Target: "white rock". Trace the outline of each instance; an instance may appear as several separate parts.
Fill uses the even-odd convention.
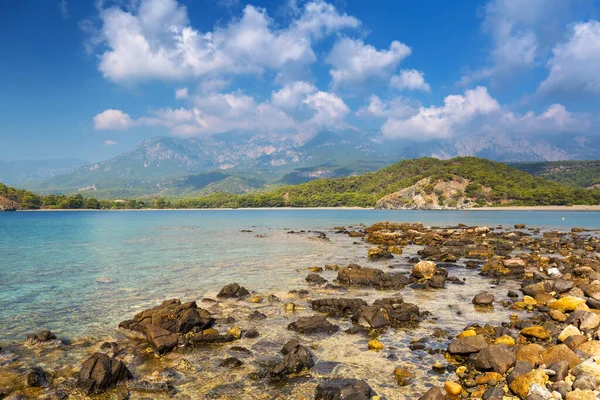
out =
[[[569,337],[575,335],[581,335],[581,331],[579,329],[572,325],[567,325],[569,326],[565,327],[558,337],[559,341],[563,342]]]
[[[550,391],[540,385],[536,383],[533,383],[530,388],[528,393],[528,397],[531,396],[536,395],[541,397],[542,399],[547,400],[554,400],[554,397]]]

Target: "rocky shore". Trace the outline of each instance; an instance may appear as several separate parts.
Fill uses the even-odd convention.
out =
[[[290,291],[284,296],[261,292],[260,288],[245,287],[242,281],[225,286],[213,296],[186,302],[173,298],[134,315],[124,316],[114,336],[105,340],[60,338],[46,329],[31,334],[21,343],[0,343],[0,399],[129,399],[177,398],[186,399],[455,399],[590,400],[600,398],[600,239],[597,233],[576,228],[568,232],[532,230],[520,223],[512,227],[425,227],[419,224],[381,222],[368,227],[337,227],[328,232],[319,232],[316,240],[328,241],[328,235],[347,235],[358,246],[365,246],[368,263],[306,266],[302,273],[306,289]],[[489,289],[470,295],[462,304],[475,316],[469,324],[455,329],[455,321],[465,311],[452,309],[448,295],[463,287],[465,293],[475,278],[487,280]],[[426,295],[436,297],[436,308],[425,309],[419,299]],[[490,315],[497,315],[498,324],[484,324]]]

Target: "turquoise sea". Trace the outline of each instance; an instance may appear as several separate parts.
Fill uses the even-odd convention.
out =
[[[270,293],[285,293],[291,289],[305,288],[305,267],[330,263],[367,262],[365,247],[351,244],[355,240],[335,233],[330,228],[380,221],[419,221],[427,225],[448,226],[460,223],[483,226],[512,225],[519,222],[549,229],[569,229],[576,226],[600,230],[600,212],[492,211],[426,211],[330,210],[276,210],[100,211],[0,213],[0,341],[22,340],[27,333],[43,328],[51,329],[64,337],[111,334],[118,322],[140,310],[168,298],[196,299],[214,295],[225,284],[236,281],[252,289]],[[331,242],[319,241],[315,234],[289,235],[289,230],[323,230],[331,238]]]

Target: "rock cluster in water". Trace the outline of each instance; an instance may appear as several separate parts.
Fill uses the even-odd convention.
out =
[[[365,352],[381,352],[389,346],[381,335],[388,330],[411,330],[423,324],[430,314],[402,297],[401,290],[429,290],[439,294],[442,303],[447,284],[466,284],[451,273],[455,268],[468,268],[497,283],[505,281],[520,282],[521,290],[507,293],[509,300],[500,301],[491,293],[484,291],[465,301],[478,312],[493,312],[500,307],[514,313],[498,326],[473,323],[456,335],[448,338],[443,348],[436,351],[444,358],[432,365],[432,372],[446,374],[447,380],[428,389],[407,395],[404,390],[418,383],[408,365],[394,355],[400,364],[389,377],[389,384],[397,386],[398,398],[440,399],[461,399],[590,400],[600,398],[600,241],[596,235],[579,229],[567,232],[533,230],[517,223],[514,230],[479,227],[426,228],[420,224],[382,222],[360,230],[335,229],[354,238],[361,238],[371,246],[365,255],[374,263],[385,263],[402,254],[405,246],[419,246],[418,258],[411,258],[409,271],[397,272],[359,265],[310,267],[305,289],[293,291],[294,301],[285,303],[276,297],[251,292],[237,283],[228,284],[217,293],[217,300],[203,299],[201,303],[167,300],[120,323],[118,329],[128,337],[117,341],[87,345],[91,351],[75,369],[55,369],[47,364],[20,363],[17,355],[10,355],[16,344],[0,352],[0,398],[76,398],[105,394],[112,398],[128,398],[133,393],[142,398],[166,398],[178,395],[180,388],[193,379],[203,379],[203,373],[186,358],[197,353],[214,360],[220,368],[235,371],[250,362],[257,367],[246,378],[278,398],[285,398],[290,388],[310,382],[314,384],[310,397],[317,399],[371,399],[378,395],[369,383],[370,376],[336,376],[322,371],[334,362],[319,359],[313,346],[332,346],[334,342],[326,340],[333,335],[363,335]],[[261,332],[251,325],[257,321],[268,320],[275,311],[290,314],[285,326],[296,338],[278,343],[260,342]],[[57,349],[68,350],[73,344],[64,343],[51,332],[44,330],[28,336],[23,347],[41,357]],[[427,337],[398,349],[407,352],[427,350]],[[345,293],[348,289],[366,291],[377,296],[369,301]],[[229,398],[216,387],[197,398]],[[240,318],[230,315],[238,309],[253,309]],[[336,275],[331,283],[320,274],[334,270]],[[315,290],[332,295],[312,298]],[[310,315],[294,316],[295,311],[308,310]],[[436,326],[443,328],[445,322],[438,319]],[[246,343],[255,343],[250,350]]]

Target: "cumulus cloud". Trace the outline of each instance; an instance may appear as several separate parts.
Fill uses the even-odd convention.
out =
[[[377,117],[381,118],[386,117],[406,118],[415,114],[417,111],[420,104],[416,101],[401,97],[394,98],[388,101],[383,101],[378,95],[371,95],[369,99],[369,105],[360,108],[356,113],[357,116],[364,117]]]
[[[289,109],[298,107],[308,95],[317,92],[317,88],[313,85],[309,83],[301,81],[295,81],[287,84],[282,88],[276,91],[273,91],[271,95],[271,100],[272,104],[280,108]]]
[[[571,92],[579,92],[595,94],[600,93],[600,21],[590,21],[583,23],[576,23],[570,28],[568,38],[565,42],[557,44],[552,51],[552,56],[548,62],[549,76],[539,85],[539,92],[544,93]]]
[[[184,88],[179,88],[175,90],[175,97],[176,99],[180,99],[187,98],[188,96],[188,88],[186,87],[182,87]]]
[[[485,87],[477,87],[477,88],[465,91],[464,95],[449,95],[444,100],[444,105],[439,107],[421,107],[416,114],[408,118],[399,118],[391,117],[382,125],[381,132],[385,138],[407,138],[415,140],[441,139],[451,137],[454,133],[457,127],[463,125],[478,116],[490,114],[500,109],[499,103],[491,97]]]
[[[303,103],[315,111],[315,114],[308,123],[313,126],[318,127],[339,128],[345,117],[349,114],[350,110],[343,100],[343,99],[332,93],[320,91],[308,96]]]
[[[538,134],[544,134],[568,132],[571,133],[582,133],[587,131],[590,127],[589,115],[583,114],[574,114],[566,110],[564,106],[560,104],[552,104],[544,112],[538,115],[530,111],[519,117],[511,112],[504,113],[501,125],[503,125],[511,130],[515,130],[521,133]]]
[[[428,92],[431,90],[430,85],[425,82],[424,73],[413,69],[411,70],[404,70],[400,71],[400,74],[392,76],[390,80],[389,86],[397,89],[420,90]]]
[[[135,121],[131,119],[129,115],[120,110],[113,109],[109,109],[97,115],[93,118],[94,128],[97,130],[127,130],[135,125]]]
[[[261,73],[266,69],[278,69],[293,63],[307,64],[316,60],[312,48],[312,42],[341,29],[357,27],[361,23],[356,18],[340,13],[331,5],[320,0],[316,0],[306,3],[299,16],[285,28],[277,28],[264,9],[248,5],[244,8],[240,18],[231,20],[225,27],[215,27],[212,31],[201,32],[190,25],[186,7],[173,0],[142,0],[127,11],[115,6],[100,11],[101,27],[97,30],[85,29],[89,32],[96,32],[94,42],[103,41],[107,48],[100,56],[99,69],[107,79],[121,83],[151,79],[179,79],[216,73],[229,74]]]
[[[334,85],[349,83],[357,83],[362,82],[371,77],[388,77],[401,61],[411,53],[411,48],[397,41],[393,41],[390,45],[388,50],[378,50],[371,45],[366,44],[361,40],[355,40],[348,38],[343,38],[336,43],[327,57],[326,62],[332,66],[330,73]]]

